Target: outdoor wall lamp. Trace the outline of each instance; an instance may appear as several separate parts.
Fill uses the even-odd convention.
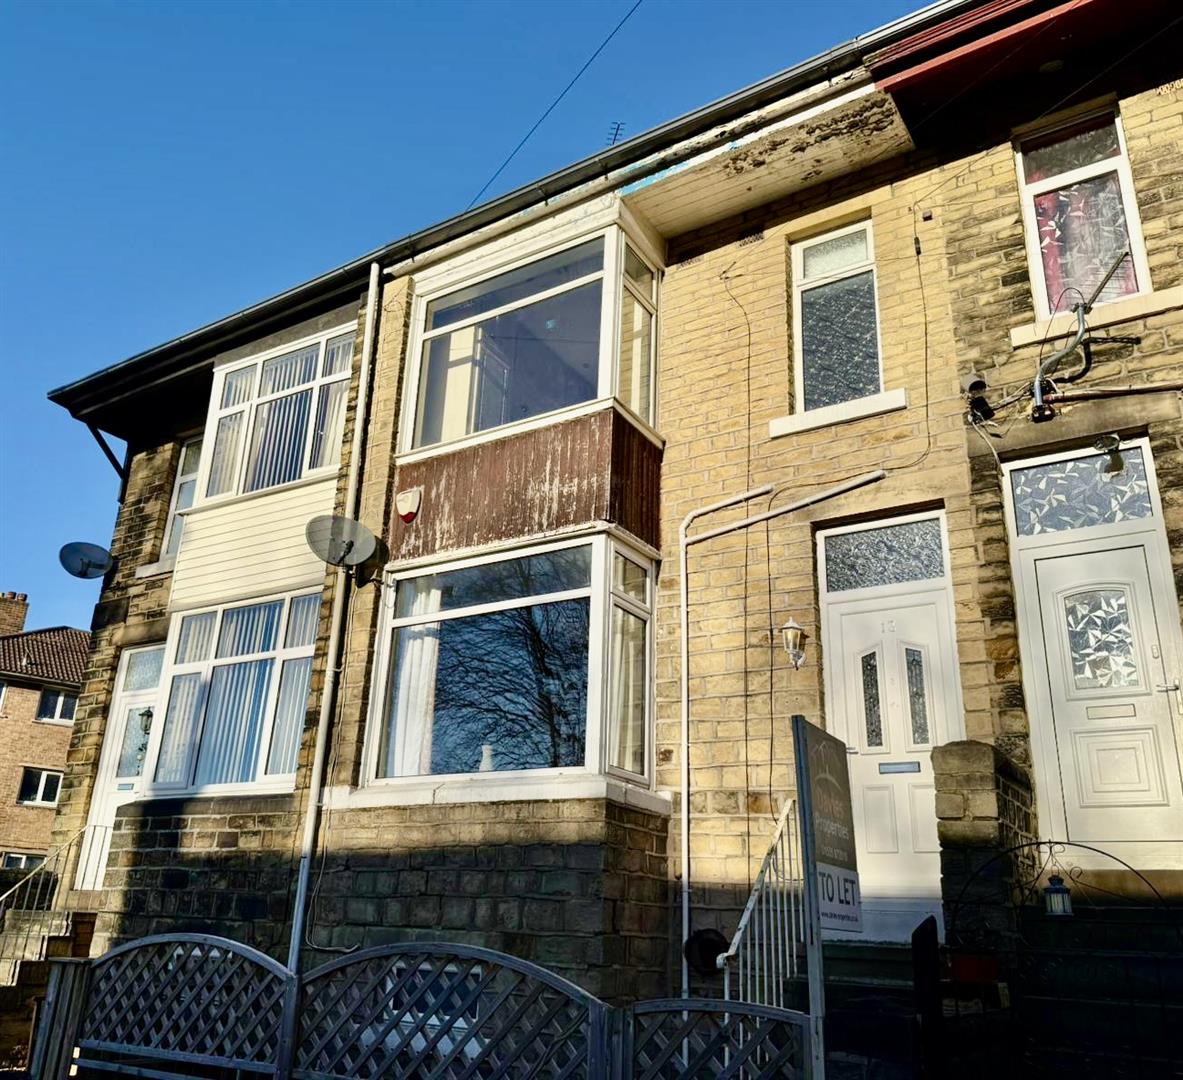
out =
[[[1062,877],[1058,875],[1052,875],[1049,879],[1049,883],[1043,890],[1046,914],[1050,916],[1072,916],[1071,894]]]
[[[1108,460],[1103,468],[1103,473],[1107,476],[1119,474],[1125,470],[1125,463],[1120,450],[1120,437],[1114,433],[1099,437],[1094,443],[1094,448],[1098,451],[1109,455]]]
[[[795,669],[799,669],[805,658],[804,644],[805,638],[804,628],[791,617],[782,627],[781,631],[784,648]]]

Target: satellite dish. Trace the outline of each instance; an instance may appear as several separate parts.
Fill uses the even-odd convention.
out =
[[[75,577],[83,579],[91,579],[102,577],[114,564],[114,559],[108,550],[98,545],[84,542],[71,542],[60,548],[59,561],[66,572]]]
[[[322,515],[309,520],[306,529],[306,540],[312,551],[323,561],[333,566],[352,567],[366,562],[374,553],[377,547],[377,539],[369,529],[358,521],[339,515]]]

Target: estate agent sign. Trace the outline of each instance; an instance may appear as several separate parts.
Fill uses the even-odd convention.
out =
[[[850,783],[845,744],[799,716],[793,716],[793,730],[799,797],[802,813],[804,874],[816,882],[817,909],[821,928],[861,932],[861,913]]]

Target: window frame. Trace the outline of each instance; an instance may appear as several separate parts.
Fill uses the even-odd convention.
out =
[[[6,851],[0,854],[0,869],[23,869],[34,870],[44,864],[46,856],[41,854]],[[11,863],[8,860],[20,860]],[[34,860],[31,866],[29,860]]]
[[[307,587],[285,592],[186,609],[175,613],[170,623],[157,695],[158,704],[137,794],[146,798],[168,795],[202,796],[207,795],[285,792],[293,791],[299,764],[291,773],[271,774],[266,773],[284,662],[316,656],[316,637],[310,645],[288,647],[284,644],[292,602],[302,596],[315,595],[323,599],[323,589]],[[268,687],[255,755],[254,779],[213,784],[196,784],[195,779],[199,752],[207,718],[208,697],[214,668],[272,658],[274,665]],[[185,755],[185,782],[157,781],[156,776],[175,676],[197,673],[201,676],[198,700],[199,718]],[[219,658],[216,653],[225,611],[269,603],[282,600],[275,649]],[[202,660],[179,663],[175,660],[184,618],[215,612],[209,656]]]
[[[505,547],[475,555],[407,566],[388,565],[382,599],[364,742],[362,786],[388,793],[395,802],[400,791],[455,782],[470,784],[489,801],[509,801],[523,796],[506,791],[505,782],[611,777],[647,791],[653,791],[654,759],[654,612],[656,562],[614,534],[599,532],[550,542]],[[398,583],[419,577],[497,563],[577,547],[591,547],[591,573],[588,587],[451,610],[443,614],[449,619],[547,602],[586,597],[590,600],[584,758],[582,764],[562,767],[482,772],[421,774],[385,777],[378,776],[380,745],[389,718],[391,661],[394,635],[400,627],[435,620],[433,616],[394,617]],[[611,609],[616,604],[644,619],[646,634],[645,776],[609,764],[614,688],[611,678]],[[612,588],[613,553],[619,553],[646,572],[647,603],[643,605]]]
[[[1035,210],[1035,198],[1050,191],[1113,172],[1117,174],[1130,244],[1130,254],[1138,285],[1136,291],[1106,301],[1098,300],[1096,308],[1153,292],[1125,134],[1120,113],[1114,104],[1085,109],[1038,126],[1021,129],[1014,133],[1012,142],[1030,284],[1036,317],[1042,320],[1066,313],[1070,308],[1051,312]],[[1117,134],[1119,155],[1029,183],[1026,179],[1023,158],[1026,147],[1033,143],[1060,136],[1066,137],[1103,117],[1111,117]]]
[[[184,511],[177,508],[181,487],[185,481],[192,479],[194,483],[194,498],[191,505],[195,505],[200,492],[202,460],[205,456],[204,432],[184,439],[181,442],[168,512],[165,525],[164,537],[160,552],[160,560],[175,559],[181,545],[184,529]],[[182,471],[188,449],[195,444],[199,445],[197,468],[193,473],[186,473]],[[179,519],[181,528],[177,535],[177,542],[175,548],[171,547],[174,525]]]
[[[864,217],[853,223],[790,241],[790,258],[792,279],[793,395],[794,414],[802,416],[819,413],[824,409],[848,410],[860,402],[873,400],[886,392],[882,339],[882,322],[879,296],[873,223],[871,217]],[[872,274],[872,286],[875,302],[876,345],[880,388],[874,393],[806,410],[803,347],[802,297],[805,292],[868,272]],[[865,232],[867,243],[867,258],[859,264],[804,282],[804,254],[810,247],[861,231]]]
[[[282,490],[311,480],[337,476],[340,464],[315,468],[309,466],[314,434],[316,410],[321,388],[339,381],[350,382],[353,377],[357,350],[356,322],[349,322],[302,338],[225,363],[215,368],[204,431],[193,509]],[[291,480],[249,491],[245,490],[247,467],[260,405],[299,393],[306,389],[311,393],[308,422],[301,451],[300,475]],[[318,347],[315,377],[307,382],[265,395],[258,394],[262,367],[267,361],[313,346]],[[215,495],[207,494],[214,457],[219,420],[237,413],[245,414],[232,471],[232,481],[227,490]],[[327,376],[322,373],[327,344],[334,339],[348,334],[354,334],[353,353],[348,371]],[[227,377],[254,367],[250,396],[242,403],[225,407],[221,404]],[[348,388],[346,394],[346,410],[348,406]]]
[[[18,785],[17,804],[21,806],[32,807],[56,807],[60,801],[65,772],[38,766],[24,765],[22,769],[20,784]],[[24,787],[24,777],[29,772],[39,773],[40,777],[37,788],[37,798],[23,800],[19,798],[20,787]],[[56,797],[52,801],[46,800],[42,797],[44,793],[46,780],[50,776],[55,776],[59,779]]]
[[[43,686],[40,692],[35,719],[37,723],[51,724],[62,726],[73,726],[78,704],[79,695],[77,691],[71,692],[68,688],[60,686]],[[54,694],[58,696],[53,716],[43,716],[40,711],[46,694]],[[75,714],[68,718],[62,718],[62,704],[68,697],[73,699]]]
[[[664,267],[649,243],[620,217],[592,228],[569,232],[553,242],[485,260],[472,259],[471,269],[442,274],[413,298],[405,364],[407,392],[402,403],[396,452],[398,460],[418,460],[558,422],[593,407],[614,402],[657,438],[657,363],[660,317],[660,294]],[[602,281],[596,394],[588,400],[423,446],[415,446],[425,404],[421,390],[424,345],[431,340],[597,281]],[[427,306],[450,294],[471,287],[577,247],[600,237],[604,240],[603,269],[432,331],[426,328]],[[634,287],[629,292],[643,302],[653,317],[649,362],[649,420],[640,416],[619,397],[620,327],[623,308],[625,248],[627,244],[654,275],[653,296],[646,301]]]

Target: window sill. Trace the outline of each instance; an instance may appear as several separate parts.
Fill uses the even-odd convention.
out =
[[[900,410],[907,407],[907,393],[905,389],[899,388],[838,404],[773,419],[769,424],[770,439],[843,423]]]
[[[165,575],[173,571],[176,559],[175,555],[163,557],[156,562],[137,567],[135,571],[135,579],[141,579]]]
[[[67,720],[63,719],[43,718],[38,717],[34,719],[36,723],[51,726],[55,726],[65,728],[72,728],[74,724],[74,719]]]
[[[219,508],[231,506],[316,484],[335,483],[339,474],[339,467],[333,467],[287,483],[276,485],[258,490],[230,495],[221,495],[206,499],[184,510],[177,511],[178,516],[186,518]]]
[[[289,794],[293,794],[295,790],[294,779],[290,777],[282,782],[261,782],[226,784],[199,788],[176,789],[160,788],[147,789],[138,794],[133,802],[170,799],[204,799],[222,797],[263,796]]]
[[[394,805],[419,805],[588,799],[606,799],[623,805],[653,813],[668,815],[672,812],[672,800],[668,796],[610,776],[574,773],[563,775],[507,775],[498,777],[485,774],[447,777],[412,777],[375,782],[360,788],[341,786],[326,788],[323,806],[329,809],[356,809]]]
[[[27,800],[19,803],[18,805],[28,808],[41,808],[52,809],[59,805],[55,802],[50,802]]]
[[[1088,327],[1093,330],[1177,308],[1183,307],[1183,285],[1140,294],[1094,307],[1087,318]],[[1014,349],[1070,336],[1076,331],[1077,321],[1075,314],[1071,311],[1058,314],[1049,320],[1045,319],[1031,324],[1012,328],[1010,332],[1011,347]]]

